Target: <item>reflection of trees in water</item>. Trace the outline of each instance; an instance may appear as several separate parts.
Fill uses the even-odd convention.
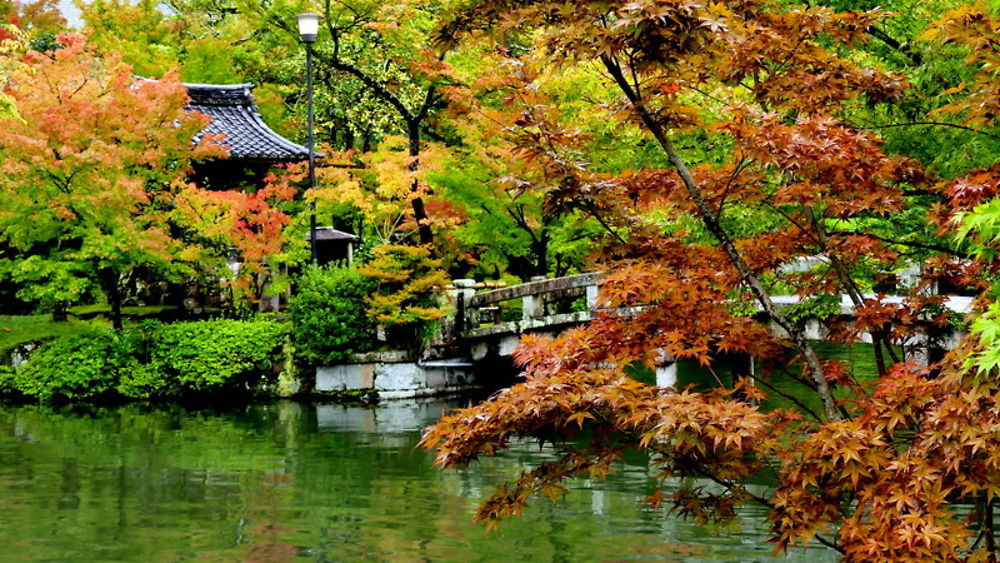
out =
[[[633,456],[606,481],[575,482],[558,505],[536,501],[522,518],[504,524],[499,535],[487,535],[470,521],[475,506],[502,480],[516,476],[521,467],[554,457],[551,448],[523,441],[499,457],[489,458],[466,470],[442,472],[432,467],[432,455],[415,447],[420,429],[442,413],[441,403],[378,410],[281,403],[216,410],[141,407],[56,409],[43,407],[0,408],[0,537],[10,558],[29,554],[42,558],[171,560],[201,558],[228,560],[271,560],[302,556],[323,559],[377,558],[449,560],[529,558],[547,560],[618,556],[695,557],[710,544],[714,556],[767,556],[767,548],[742,548],[738,537],[707,540],[690,525],[635,503],[653,488],[644,457]]]
[[[235,514],[238,523],[236,543],[244,546],[240,558],[244,561],[270,561],[285,560],[299,555],[300,549],[296,544],[285,539],[301,530],[282,522],[285,512],[290,505],[289,498],[292,487],[292,477],[282,473],[260,475],[258,484],[241,492],[240,497],[241,501],[239,510]]]

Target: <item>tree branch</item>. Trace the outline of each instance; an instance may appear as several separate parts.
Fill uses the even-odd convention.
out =
[[[864,236],[890,244],[922,249],[949,254],[957,257],[968,258],[972,258],[967,252],[942,245],[933,243],[926,243],[902,240],[866,232],[846,231],[832,231],[828,234],[836,236]]]
[[[789,334],[790,338],[803,355],[824,405],[825,414],[829,420],[836,421],[842,420],[818,357],[801,330],[791,322],[777,309],[763,284],[752,271],[719,221],[709,207],[697,183],[661,125],[648,110],[625,77],[618,61],[607,55],[602,55],[600,59],[616,83],[638,112],[643,123],[659,144],[680,176],[706,229],[717,239],[743,280],[749,287],[768,316]]]
[[[857,129],[862,130],[873,130],[913,126],[935,126],[953,128],[989,137],[1000,141],[1000,136],[988,132],[963,125],[944,122],[930,121],[914,121],[912,122],[885,124],[866,126],[858,126]]]
[[[923,58],[920,53],[910,48],[908,44],[902,43],[890,36],[884,31],[872,24],[867,30],[868,34],[882,41],[883,43],[907,57],[915,66],[921,66],[923,63]]]

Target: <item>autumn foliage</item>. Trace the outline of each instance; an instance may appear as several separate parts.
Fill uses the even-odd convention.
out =
[[[359,273],[373,280],[377,285],[378,291],[367,298],[368,315],[386,329],[392,344],[414,346],[419,332],[428,322],[442,318],[447,308],[435,300],[435,290],[445,285],[447,278],[441,267],[441,261],[432,258],[431,248],[422,246],[384,245],[375,248],[373,260],[358,269]]]
[[[606,233],[596,266],[607,273],[600,290],[605,307],[628,309],[629,315],[609,314],[555,338],[525,337],[517,355],[525,380],[480,405],[459,410],[429,429],[423,440],[444,467],[454,467],[495,452],[519,436],[555,443],[562,455],[504,486],[481,507],[476,518],[491,524],[521,511],[534,496],[557,498],[564,478],[605,475],[626,449],[645,451],[663,478],[692,477],[714,485],[683,487],[669,499],[652,490],[649,503],[672,502],[676,511],[702,522],[730,522],[748,501],[766,505],[776,550],[817,540],[851,561],[989,559],[997,554],[993,526],[994,497],[1000,484],[995,310],[979,318],[973,335],[936,366],[921,367],[920,358],[904,354],[948,324],[942,296],[929,295],[927,279],[891,301],[862,284],[868,272],[892,272],[911,248],[871,227],[911,211],[921,197],[935,200],[924,210],[943,238],[961,230],[978,247],[961,268],[996,271],[996,171],[972,171],[967,178],[944,180],[915,160],[888,153],[877,133],[860,127],[850,119],[858,105],[890,105],[910,94],[904,74],[859,65],[850,54],[888,14],[750,1],[704,4],[684,0],[584,3],[485,0],[473,3],[440,31],[441,41],[487,41],[506,54],[509,42],[532,41],[533,51],[501,68],[528,91],[539,89],[521,70],[539,64],[597,67],[618,92],[597,106],[659,148],[659,161],[623,171],[602,171],[583,158],[571,126],[528,116],[512,128],[521,132],[518,155],[546,175],[542,190],[558,205],[599,216]],[[718,353],[739,353],[799,369],[799,382],[819,399],[820,409],[765,409],[759,401],[780,393],[763,371],[713,391],[661,389],[638,382],[629,375],[636,366],[656,367],[666,357],[712,364]],[[939,21],[927,38],[965,45],[975,75],[936,114],[958,116],[967,128],[995,125],[997,21],[983,8],[962,8]],[[880,377],[870,382],[857,382],[840,363],[820,359],[796,318],[772,298],[779,291],[807,299],[846,295],[855,314],[850,322],[837,314],[820,319],[831,338],[847,342],[871,339]],[[774,480],[766,493],[750,491],[746,483],[761,476]],[[948,263],[950,254],[929,259],[928,274]],[[814,259],[809,269],[787,267],[805,255]],[[690,147],[707,144],[717,148],[707,157]],[[587,444],[571,439],[586,425]]]
[[[158,81],[134,77],[130,67],[114,56],[99,57],[81,35],[60,35],[58,50],[17,54],[4,89],[18,114],[0,121],[0,191],[4,204],[0,212],[0,240],[18,256],[2,262],[4,273],[23,286],[22,297],[55,306],[72,302],[99,286],[114,309],[117,325],[122,281],[138,270],[155,273],[160,279],[177,280],[207,274],[228,278],[224,263],[234,247],[245,263],[244,273],[260,274],[266,256],[276,253],[287,217],[269,205],[270,200],[289,200],[293,189],[276,181],[256,194],[208,192],[187,181],[192,163],[206,158],[225,158],[224,141],[207,135],[197,144],[191,143],[209,117],[184,109],[188,92],[173,73]]]
[[[427,431],[424,441],[444,467],[460,466],[526,437],[557,445],[561,455],[504,486],[481,507],[476,519],[491,525],[520,512],[537,496],[557,499],[567,477],[603,477],[629,449],[645,452],[662,479],[692,478],[672,495],[654,487],[646,501],[703,523],[730,524],[747,502],[765,505],[775,551],[819,541],[851,561],[997,559],[994,514],[1000,476],[1000,306],[997,301],[1000,247],[1000,79],[1000,19],[987,4],[912,9],[852,11],[822,5],[769,0],[695,0],[343,2],[330,4],[316,49],[320,130],[331,142],[314,190],[301,194],[302,166],[279,169],[253,190],[213,192],[188,181],[192,162],[224,156],[225,138],[190,143],[207,118],[184,110],[185,92],[175,72],[156,80],[137,80],[123,55],[158,69],[174,58],[195,73],[198,53],[224,43],[240,54],[202,72],[229,76],[238,57],[246,75],[280,81],[291,105],[298,102],[300,69],[281,25],[283,4],[197,10],[199,3],[178,4],[176,18],[142,6],[98,5],[89,13],[101,55],[79,35],[64,35],[46,52],[27,51],[31,33],[51,25],[52,1],[0,2],[0,19],[17,24],[0,30],[0,130],[0,274],[19,285],[24,298],[55,307],[99,289],[113,301],[125,279],[137,272],[160,279],[224,279],[240,297],[256,298],[302,244],[303,204],[325,217],[347,208],[364,219],[357,235],[386,242],[359,271],[380,286],[363,304],[398,344],[446,312],[429,294],[493,250],[496,274],[540,275],[578,266],[583,247],[592,245],[603,310],[592,323],[551,338],[527,336],[517,354],[524,380],[477,406],[458,410]],[[749,358],[757,368],[711,390],[665,389],[641,383],[633,375],[685,359],[713,369],[722,355]],[[807,326],[840,343],[871,342],[876,377],[860,382],[843,363],[820,357]],[[949,284],[974,295],[970,317],[956,316],[934,289]],[[923,355],[955,327],[971,334],[943,358]],[[141,16],[147,36],[127,42],[127,55],[114,54],[120,30]],[[881,285],[919,262],[916,281],[887,290]],[[782,370],[806,399],[787,394],[771,376]],[[916,20],[905,41],[892,37]],[[795,408],[774,408],[777,397]]]

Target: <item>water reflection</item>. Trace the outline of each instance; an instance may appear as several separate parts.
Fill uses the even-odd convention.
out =
[[[654,478],[642,458],[631,459],[606,481],[575,481],[561,503],[538,502],[521,518],[506,524],[499,535],[488,535],[469,522],[475,506],[501,481],[516,475],[520,467],[546,459],[552,454],[528,443],[462,471],[441,472],[431,466],[432,455],[414,448],[421,430],[452,405],[440,402],[391,403],[375,409],[285,402],[218,411],[132,406],[108,409],[1,408],[0,418],[0,533],[6,558],[106,560],[280,560],[298,558],[321,560],[510,560],[571,561],[633,558],[678,561],[762,561],[771,554],[756,532],[764,512],[750,508],[742,515],[748,524],[741,533],[713,537],[659,510],[646,509],[637,501],[650,493]],[[830,552],[815,550],[791,553],[791,558],[833,560]]]

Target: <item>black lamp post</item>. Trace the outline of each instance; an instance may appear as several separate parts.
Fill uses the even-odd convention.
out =
[[[309,189],[313,190],[315,186],[314,118],[313,95],[312,45],[315,41],[317,36],[319,23],[321,16],[313,13],[304,13],[297,16],[300,39],[306,45],[307,105],[308,149],[309,153],[308,158]],[[310,237],[311,259],[313,264],[318,264],[317,245],[317,230],[314,199],[312,206],[312,212],[310,218]]]

